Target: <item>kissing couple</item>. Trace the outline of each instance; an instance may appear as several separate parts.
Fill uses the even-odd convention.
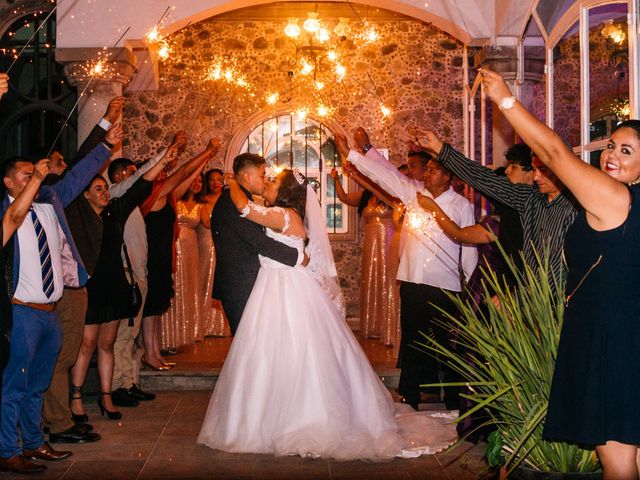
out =
[[[413,457],[438,451],[456,440],[455,427],[449,418],[414,411],[409,405],[395,404],[390,393],[376,374],[345,320],[344,304],[322,210],[314,190],[299,172],[288,168],[267,180],[264,157],[244,152],[233,160],[234,179],[227,178],[227,186],[212,211],[211,229],[217,254],[213,296],[221,301],[235,337],[217,381],[197,442],[211,448],[230,452],[263,453],[318,458],[383,460],[395,457]],[[253,195],[263,197],[263,205],[254,200]]]

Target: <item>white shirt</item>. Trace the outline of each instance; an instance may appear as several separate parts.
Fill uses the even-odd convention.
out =
[[[139,283],[146,282],[147,274],[146,264],[147,262],[148,248],[146,230],[146,224],[139,208],[137,206],[131,213],[125,224],[124,231],[124,239],[132,266],[134,279]],[[116,184],[112,184],[108,187],[111,198],[119,198],[142,176],[158,163],[166,151],[162,150],[161,152],[141,166],[135,173],[126,179]],[[123,253],[123,263],[126,268],[126,262]]]
[[[46,234],[53,271],[54,287],[53,293],[49,299],[43,291],[42,272],[37,238],[30,212],[26,217],[22,224],[17,231],[20,254],[20,260],[18,284],[13,297],[23,302],[42,303],[50,303],[58,301],[62,296],[64,285],[64,277],[62,263],[63,247],[70,251],[68,244],[64,240],[64,234],[60,226],[53,205],[33,202],[33,208]],[[15,200],[9,196],[10,202]]]
[[[405,176],[375,150],[371,148],[365,157],[352,149],[347,159],[352,163],[366,176],[372,180],[384,190],[400,199],[407,209],[401,233],[400,256],[397,279],[401,281],[428,285],[457,292],[461,290],[458,265],[459,261],[460,245],[452,240],[444,233],[430,213],[420,207],[416,195],[417,191],[434,198],[424,187],[423,183]],[[444,212],[461,228],[475,223],[473,208],[469,201],[450,188],[435,199]],[[462,265],[467,281],[476,267],[478,256],[475,246],[462,246]]]

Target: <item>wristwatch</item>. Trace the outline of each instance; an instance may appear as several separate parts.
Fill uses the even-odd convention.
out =
[[[516,97],[514,96],[509,96],[504,98],[503,98],[499,105],[499,109],[502,111],[512,109],[516,102]]]
[[[102,143],[104,143],[110,150],[114,148],[114,144],[110,143],[108,140],[104,139],[103,138]]]
[[[372,148],[373,148],[373,145],[369,143],[362,145],[362,149],[365,154]]]

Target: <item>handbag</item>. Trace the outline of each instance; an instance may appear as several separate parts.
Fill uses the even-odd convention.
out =
[[[142,295],[139,287],[133,276],[133,271],[127,249],[126,243],[123,243],[123,250],[130,278],[129,285],[129,299],[130,305],[128,325],[130,327],[134,327],[134,319],[139,312],[142,305]]]

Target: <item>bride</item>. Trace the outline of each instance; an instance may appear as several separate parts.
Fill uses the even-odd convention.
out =
[[[400,456],[412,457],[442,449],[457,438],[450,419],[415,412],[407,405],[395,406],[389,392],[379,379],[344,319],[343,302],[323,216],[315,192],[300,173],[285,169],[265,186],[263,197],[270,208],[251,203],[235,181],[228,180],[232,201],[243,217],[266,227],[267,235],[289,246],[302,250],[306,247],[310,260],[309,266],[290,267],[260,256],[261,268],[211,399],[197,442],[224,451],[334,458],[379,460]],[[396,409],[405,407],[409,412],[398,416]]]

